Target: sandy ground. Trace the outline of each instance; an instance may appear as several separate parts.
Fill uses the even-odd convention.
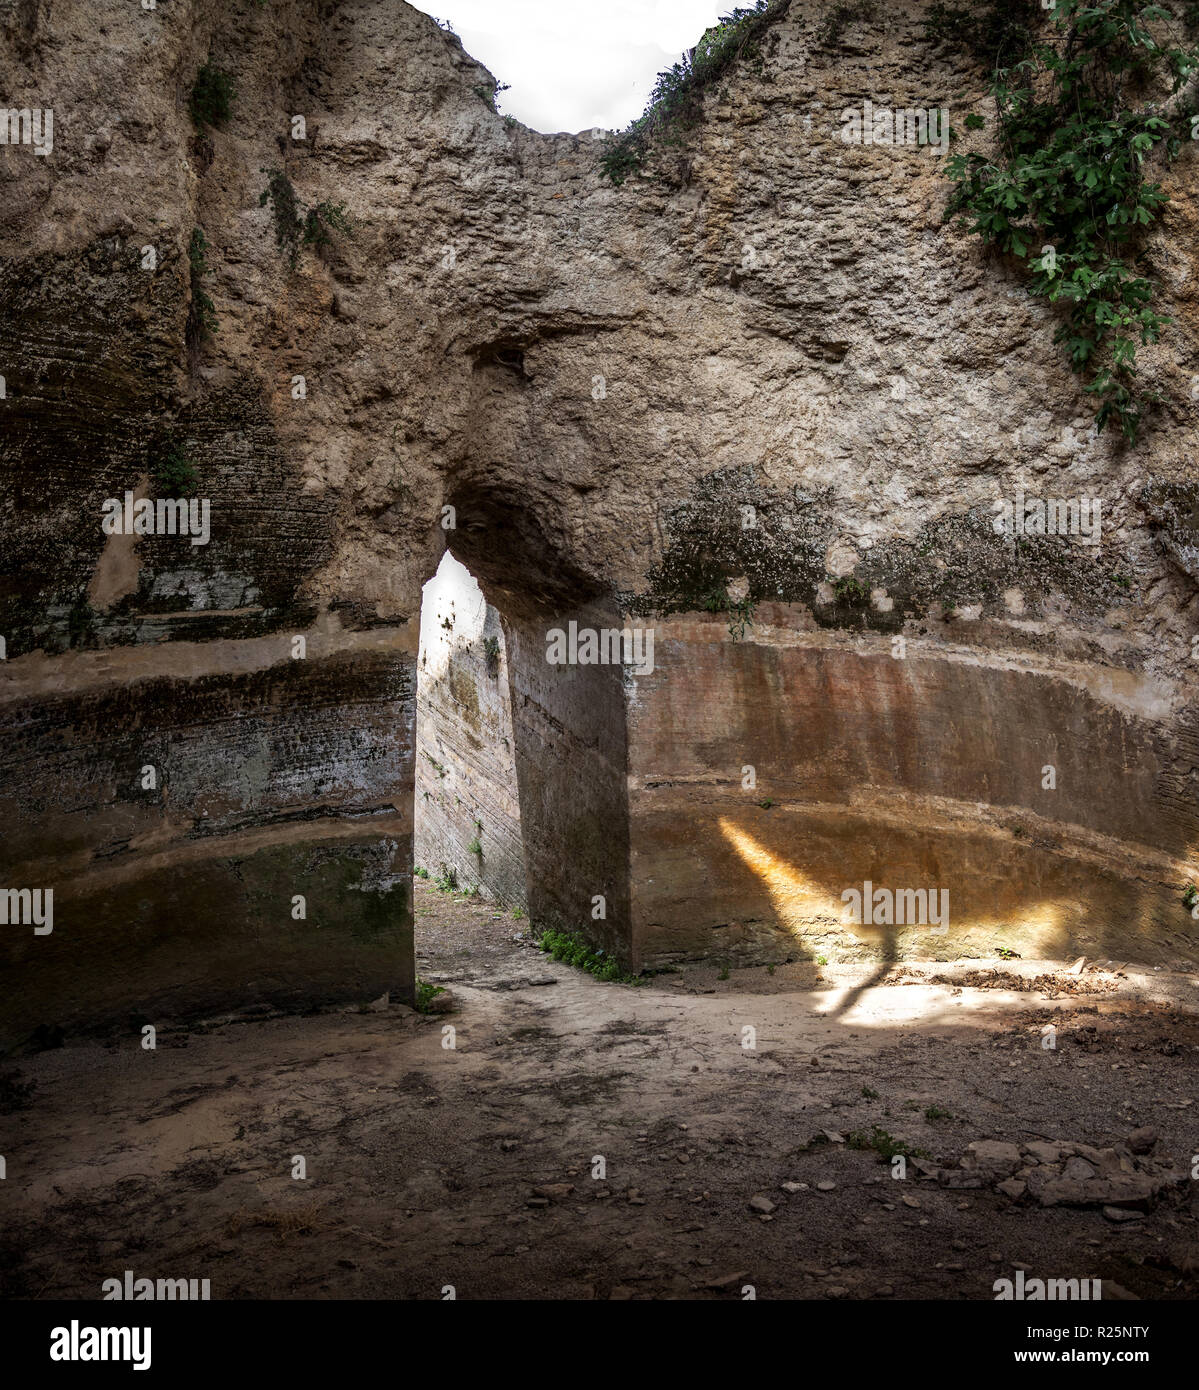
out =
[[[419,973],[450,988],[453,1012],[423,1016],[396,1006],[163,1030],[152,1053],[133,1040],[77,1045],[20,1059],[18,1085],[37,1084],[29,1099],[0,1086],[7,1179],[0,1187],[0,1291],[9,1298],[99,1297],[104,1277],[210,1278],[213,1298],[443,1297],[560,1299],[739,1298],[747,1284],[762,1298],[990,1298],[998,1276],[1100,1277],[1139,1297],[1193,1298],[1199,1290],[1199,1185],[1188,1181],[1141,1219],[1115,1224],[1097,1208],[1042,1208],[1013,1202],[992,1189],[951,1191],[911,1166],[901,1182],[877,1153],[824,1138],[880,1128],[952,1166],[973,1140],[1066,1140],[1106,1147],[1144,1124],[1160,1130],[1159,1152],[1190,1172],[1196,1133],[1199,985],[1193,977],[1131,967],[1066,977],[1060,964],[993,961],[871,969],[803,964],[741,970],[687,969],[635,987],[600,983],[514,939],[527,924],[481,901],[453,899],[421,884],[416,902]],[[776,1208],[758,1215],[748,1203],[762,1193]],[[1056,1049],[1041,1046],[1045,1024],[1057,1027]],[[293,1156],[304,1156],[307,1177],[292,1178]],[[1048,973],[1048,990],[1022,987]]]

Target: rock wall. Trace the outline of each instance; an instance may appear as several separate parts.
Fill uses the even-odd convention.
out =
[[[487,604],[470,573],[447,553],[424,591],[418,676],[414,861],[435,878],[455,880],[463,889],[475,888],[504,905],[528,908],[506,644],[497,612]]]
[[[419,600],[447,545],[476,577],[504,635],[531,914],[597,935],[632,962],[706,951],[969,952],[999,943],[1157,957],[1193,953],[1194,925],[1179,899],[1196,863],[1195,673],[1197,501],[1193,472],[1196,253],[1193,149],[1162,173],[1172,203],[1143,249],[1174,322],[1140,361],[1163,403],[1136,447],[1093,430],[1087,400],[1053,344],[1053,311],[1024,294],[1018,274],[941,221],[947,185],[935,150],[844,145],[839,112],[862,102],[992,113],[977,61],[924,37],[922,4],[851,19],[836,42],[824,38],[829,3],[780,3],[761,54],[706,96],[703,120],[624,188],[598,178],[595,134],[540,136],[494,113],[491,76],[425,14],[381,0],[176,0],[160,4],[0,3],[0,66],[9,105],[54,108],[54,151],[0,148],[0,317],[2,333],[0,631],[7,886],[56,888],[64,908],[50,937],[4,928],[8,1041],[147,1011],[410,988],[410,874]],[[948,935],[850,933],[830,919],[844,889],[866,879],[903,889],[934,879],[953,903]],[[105,536],[104,500],[160,493],[173,450],[193,460],[212,537]],[[992,503],[1019,490],[1048,497],[1102,499],[1102,545],[1051,536],[1019,547],[992,531]],[[655,628],[654,672],[547,664],[546,632],[568,619]],[[285,172],[303,211],[344,203],[354,232],[289,255],[261,198],[273,168]],[[228,122],[198,133],[187,98],[206,60],[231,73],[237,90]],[[305,886],[332,896],[296,930],[288,906]],[[198,292],[213,299],[217,332],[197,330]],[[209,246],[203,274],[188,261],[196,227]],[[962,130],[957,149],[986,148],[987,132]]]

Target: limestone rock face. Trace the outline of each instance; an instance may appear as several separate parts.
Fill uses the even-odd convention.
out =
[[[468,572],[447,553],[424,593],[418,684],[415,788],[417,812],[414,837],[414,863],[448,887],[455,883],[466,892],[476,888],[503,905],[527,909],[525,863],[506,651],[501,622]]]
[[[245,999],[282,1003],[412,992],[410,874],[420,593],[447,547],[476,577],[501,629],[530,916],[589,933],[634,966],[717,950],[728,956],[1037,953],[1173,960],[1193,955],[1194,926],[1179,897],[1194,871],[1199,742],[1193,695],[1199,500],[1194,487],[1195,163],[1188,152],[1163,177],[1173,201],[1145,249],[1176,321],[1140,360],[1164,402],[1136,447],[1093,431],[1087,400],[1052,342],[1054,319],[1012,272],[941,221],[947,186],[936,150],[844,144],[841,111],[864,103],[990,111],[975,61],[923,38],[922,6],[894,8],[825,45],[826,3],[781,4],[758,66],[741,67],[705,99],[705,120],[620,189],[598,178],[596,134],[541,136],[495,114],[492,77],[431,19],[397,0],[171,0],[154,8],[0,2],[0,59],[10,105],[54,110],[53,149],[0,148],[0,477],[6,525],[0,603],[5,885],[56,890],[53,934],[5,928],[3,950],[23,982],[3,1038]],[[211,536],[105,534],[105,500],[171,495],[162,460],[183,455],[210,510]],[[653,629],[653,667],[549,664],[546,633],[574,621],[583,629]],[[1018,496],[1101,502],[1102,538],[997,535],[995,503]],[[344,204],[354,233],[288,253],[266,192],[272,169],[285,173],[299,210]],[[198,133],[187,100],[205,62],[233,76],[229,120]],[[844,895],[868,885],[871,911],[848,923]],[[210,296],[218,330],[198,328],[199,293]],[[926,911],[949,893],[947,925]]]

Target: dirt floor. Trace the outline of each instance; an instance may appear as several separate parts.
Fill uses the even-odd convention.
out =
[[[215,1298],[427,1298],[579,1299],[741,1298],[747,1285],[761,1298],[993,1298],[992,1283],[1023,1265],[1029,1277],[1102,1278],[1114,1296],[1193,1298],[1199,1290],[1199,1186],[1191,1180],[1199,1055],[1199,982],[1191,975],[1115,966],[1068,976],[1061,962],[988,961],[879,968],[796,965],[738,970],[688,968],[636,987],[600,983],[518,940],[527,924],[481,900],[452,898],[422,884],[416,893],[419,974],[448,987],[451,1012],[425,1015],[383,1004],[301,1018],[263,1017],[160,1032],[156,1051],[91,1042],[23,1058],[0,1088],[7,1179],[0,1187],[0,1293],[17,1298],[99,1297],[105,1277],[208,1278]],[[1153,1200],[1129,1205],[1048,1206],[997,1190],[998,1173],[960,1167],[972,1141],[1060,1141],[1108,1149],[1146,1125],[1159,1131],[1150,1162],[1184,1174]],[[869,1141],[918,1149],[901,1181]],[[295,1155],[305,1158],[307,1177],[292,1178]]]

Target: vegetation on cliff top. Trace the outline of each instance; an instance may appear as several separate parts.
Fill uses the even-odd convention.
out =
[[[702,120],[704,95],[741,60],[761,65],[761,40],[767,28],[786,11],[791,0],[757,0],[753,6],[735,8],[702,36],[695,48],[669,69],[659,73],[644,114],[608,143],[600,159],[601,175],[619,186],[631,175],[640,172],[652,147],[682,144],[686,132]]]

